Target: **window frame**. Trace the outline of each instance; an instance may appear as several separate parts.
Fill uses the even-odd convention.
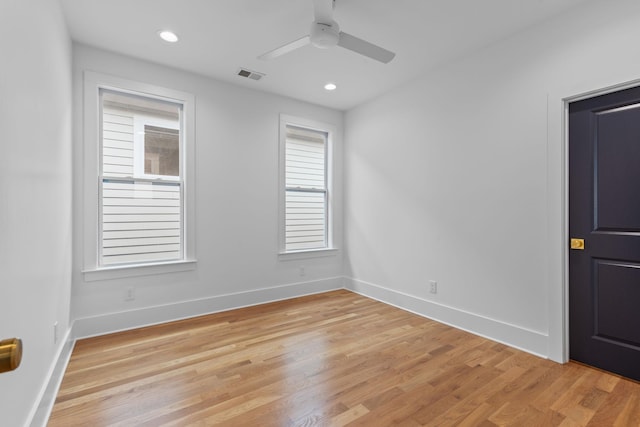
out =
[[[101,280],[191,270],[196,268],[195,243],[195,196],[195,99],[193,94],[89,71],[85,71],[84,75],[83,164],[83,272],[85,281]],[[102,120],[101,90],[107,90],[175,103],[182,105],[182,152],[185,157],[181,160],[182,176],[182,258],[177,260],[147,262],[101,266],[100,261],[101,198]]]
[[[334,140],[337,128],[332,124],[310,119],[280,113],[279,139],[278,208],[278,254],[280,259],[297,259],[333,255],[337,250],[334,243],[334,215],[333,188]],[[307,190],[311,192],[325,193],[325,247],[319,248],[286,251],[286,194],[287,190],[285,177],[286,169],[286,138],[288,126],[326,133],[325,162],[325,190]]]

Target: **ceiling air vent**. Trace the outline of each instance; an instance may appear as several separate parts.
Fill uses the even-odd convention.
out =
[[[237,75],[243,77],[248,78],[254,80],[260,80],[263,76],[264,78],[265,74],[254,71],[248,70],[249,69],[240,68],[237,73]]]

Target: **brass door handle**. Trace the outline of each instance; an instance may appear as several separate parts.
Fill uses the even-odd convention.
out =
[[[584,239],[572,238],[570,240],[570,248],[573,250],[584,250],[585,248],[585,244]]]
[[[0,373],[8,372],[17,369],[21,363],[22,355],[22,340],[18,338],[13,338],[0,341]]]

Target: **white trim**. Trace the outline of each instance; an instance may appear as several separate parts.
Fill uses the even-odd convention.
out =
[[[335,256],[339,255],[339,249],[335,248],[325,248],[321,249],[317,249],[300,251],[284,252],[278,254],[278,259],[281,261],[295,260],[308,259],[323,257]]]
[[[294,283],[271,287],[180,302],[143,308],[135,310],[103,314],[96,316],[76,319],[74,323],[74,336],[79,339],[95,336],[188,318],[278,301],[314,294],[326,292],[343,288],[343,277],[334,277],[312,281]]]
[[[547,245],[548,321],[548,330],[549,340],[546,354],[552,360],[562,363],[568,362],[568,354],[565,346],[564,337],[568,322],[568,311],[564,309],[567,298],[565,262],[563,258],[566,256],[565,245],[567,233],[565,200],[566,196],[566,147],[557,140],[565,132],[564,105],[562,100],[553,96],[548,96],[547,103],[547,232]]]
[[[548,220],[547,229],[548,251],[549,308],[549,340],[548,357],[552,360],[565,364],[569,359],[569,296],[568,292],[569,234],[568,180],[569,176],[568,135],[568,108],[570,103],[634,87],[640,86],[640,79],[629,80],[623,83],[611,83],[609,75],[601,80],[595,79],[588,83],[579,82],[579,87],[552,92],[548,97],[547,119],[548,127],[547,154],[547,193]],[[559,188],[553,185],[559,183]]]
[[[56,397],[71,357],[76,340],[126,330],[188,318],[262,304],[343,289],[343,277],[335,277],[308,282],[296,283],[196,300],[146,308],[124,312],[113,313],[75,320],[65,335],[65,339],[52,363],[41,390],[33,406],[26,425],[33,427],[45,427],[51,414]]]
[[[541,332],[532,330],[455,308],[433,302],[414,295],[401,292],[360,280],[345,277],[345,289],[382,302],[398,308],[471,333],[541,357],[546,358],[548,336]]]
[[[83,270],[84,280],[87,282],[116,279],[128,277],[135,277],[170,273],[194,270],[197,266],[197,260],[182,260],[178,261],[173,261],[158,263],[134,264],[107,266],[89,270]]]
[[[41,390],[36,400],[28,417],[26,425],[33,427],[45,427],[51,414],[55,401],[67,367],[76,341],[73,337],[72,327],[66,333],[64,339],[51,363]]]
[[[143,266],[134,264],[119,269],[103,268],[99,265],[99,228],[100,123],[100,88],[125,93],[129,93],[182,105],[183,132],[181,136],[184,153],[182,164],[186,170],[182,177],[183,223],[183,263],[195,263],[195,118],[195,98],[192,94],[86,70],[84,74],[83,113],[83,202],[83,270],[85,277],[92,281],[91,272],[101,272],[95,277],[102,277],[94,280],[102,280],[102,278],[117,278],[150,274],[163,273],[169,271],[177,271],[175,262],[168,262],[169,267],[165,269],[157,269],[157,264],[147,265],[155,268],[138,270]]]
[[[429,301],[414,295],[400,292],[359,280],[345,277],[333,277],[313,281],[294,283],[194,300],[76,319],[65,337],[65,341],[53,361],[45,382],[27,423],[34,427],[44,427],[47,423],[76,340],[96,336],[220,312],[258,305],[337,290],[344,289],[401,309],[509,346],[544,358],[548,336],[542,333]]]
[[[278,249],[279,259],[283,255],[294,254],[303,252],[310,255],[313,253],[319,254],[324,251],[336,249],[334,241],[334,207],[335,203],[334,196],[334,180],[335,146],[336,126],[332,124],[286,114],[280,114],[279,122],[278,179]],[[326,181],[326,189],[325,189],[327,208],[326,219],[326,246],[328,247],[310,251],[305,251],[287,252],[285,248],[285,199],[286,195],[285,188],[285,157],[286,131],[287,125],[323,132],[327,134],[326,147],[325,177]]]

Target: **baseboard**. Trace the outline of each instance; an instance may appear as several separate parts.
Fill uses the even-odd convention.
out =
[[[400,292],[353,278],[344,278],[344,288],[362,295],[439,322],[504,344],[547,359],[549,335],[517,326],[437,303],[412,295]]]
[[[28,424],[32,427],[46,427],[61,383],[69,361],[76,339],[94,336],[187,318],[282,300],[340,289],[343,289],[343,277],[336,277],[322,280],[290,284],[280,286],[177,303],[80,319],[76,319],[70,329],[66,334],[64,344],[60,347],[48,373],[47,380],[32,411]]]
[[[77,319],[74,323],[73,332],[76,339],[95,336],[157,324],[224,311],[324,292],[343,288],[343,277],[338,277],[319,280],[296,283],[199,299],[133,310]]]
[[[65,334],[63,343],[60,347],[53,361],[48,373],[46,381],[33,408],[28,424],[32,427],[44,427],[46,426],[54,404],[58,391],[71,356],[75,341],[73,337],[72,327]]]
[[[75,320],[71,328],[65,336],[65,340],[52,364],[47,381],[34,408],[30,423],[30,427],[45,427],[47,423],[76,339],[95,336],[208,314],[341,289],[345,289],[413,313],[527,352],[543,358],[547,357],[548,336],[544,334],[437,303],[415,296],[356,279],[344,277],[336,277],[314,281],[297,283],[158,306],[79,319]]]

